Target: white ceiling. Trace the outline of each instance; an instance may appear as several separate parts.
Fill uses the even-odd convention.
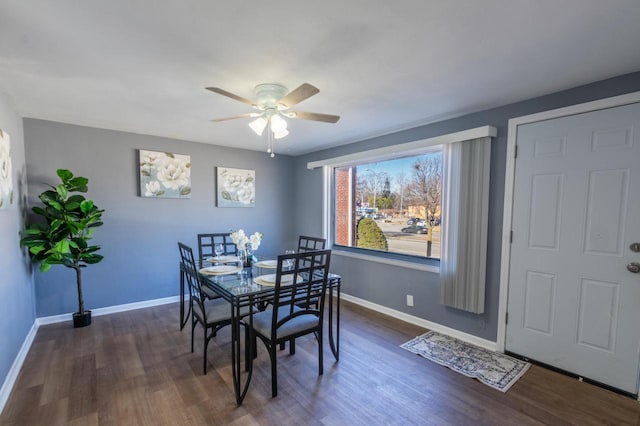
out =
[[[248,128],[249,118],[213,124],[210,119],[251,112],[249,106],[204,90],[205,86],[216,86],[251,99],[254,85],[272,81],[293,89],[306,81],[318,87],[321,92],[295,107],[300,110],[341,115],[341,120],[335,124],[290,119],[290,136],[276,142],[276,152],[297,155],[453,116],[502,105],[634,71],[640,70],[640,1],[636,0],[376,0],[271,1],[215,0],[0,0],[0,91],[8,92],[22,116],[256,150],[263,150],[267,143]]]

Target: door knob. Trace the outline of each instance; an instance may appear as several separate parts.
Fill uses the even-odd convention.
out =
[[[630,250],[634,252],[640,252],[640,243],[636,242],[635,242],[630,245]]]
[[[635,273],[639,273],[640,271],[640,263],[632,262],[627,265],[627,268],[630,272]]]

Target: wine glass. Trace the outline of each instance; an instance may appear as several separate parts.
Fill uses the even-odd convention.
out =
[[[224,252],[224,247],[222,243],[216,243],[214,246],[214,251],[217,258],[219,258]]]
[[[285,262],[288,269],[292,269],[294,263],[293,259],[287,259]],[[287,255],[295,254],[296,252],[296,251],[292,249],[287,249],[289,250],[285,250],[284,254]]]

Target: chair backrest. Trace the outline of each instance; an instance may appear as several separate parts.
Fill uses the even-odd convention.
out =
[[[331,254],[331,250],[320,250],[292,254],[278,255],[276,277],[271,332],[273,340],[276,336],[278,328],[299,315],[310,314],[317,316],[320,325],[322,323],[326,291],[328,280]],[[287,315],[278,317],[278,310],[282,314],[283,308]],[[318,303],[314,304],[317,298]]]
[[[190,296],[192,302],[195,300],[201,307],[204,312],[204,307],[202,306],[206,297],[202,291],[198,268],[195,261],[192,248],[180,242],[178,242],[179,249],[181,257],[181,267],[183,268],[185,279],[188,285]]]
[[[206,258],[215,256],[214,246],[218,243],[223,244],[224,250],[223,255],[237,255],[237,249],[236,245],[231,238],[230,233],[209,233],[207,234],[198,234],[198,245],[199,259],[201,263]]]
[[[326,240],[325,238],[306,236],[300,235],[298,242],[298,252],[302,252],[322,250],[326,249]]]
[[[306,236],[301,235],[299,236],[297,252],[302,253],[311,251],[324,250],[326,247],[326,240],[325,238]]]

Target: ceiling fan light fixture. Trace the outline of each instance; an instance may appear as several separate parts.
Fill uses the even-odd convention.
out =
[[[251,122],[248,124],[251,129],[259,136],[261,136],[263,132],[267,125],[267,121],[264,117],[260,116],[255,120]]]
[[[285,137],[289,134],[289,131],[285,129],[286,130],[284,130],[280,132],[273,132],[273,135],[275,139],[281,139]]]
[[[270,121],[271,130],[275,133],[273,134],[281,133],[287,130],[287,122],[281,116],[276,114],[276,115],[271,116]]]

